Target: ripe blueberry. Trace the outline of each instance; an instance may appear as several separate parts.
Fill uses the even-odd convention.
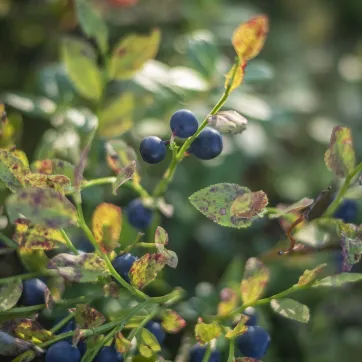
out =
[[[190,110],[182,109],[175,112],[172,116],[170,120],[170,126],[172,131],[175,136],[182,138],[187,138],[193,135],[197,131],[198,127],[198,121],[194,115]]]
[[[72,319],[55,333],[55,334],[59,335],[60,334],[66,333],[74,330],[76,326],[75,321],[76,320]],[[72,341],[72,337],[67,337],[69,338],[65,338],[64,340],[69,342],[70,344]]]
[[[344,221],[346,223],[354,223],[358,212],[357,204],[354,200],[350,200],[346,199],[340,205],[334,214],[334,218],[340,219]]]
[[[200,135],[194,140],[189,149],[189,152],[193,154],[198,158],[204,160],[209,160],[214,158],[218,156],[221,152],[223,148],[223,144],[222,139],[220,133],[216,130],[212,128],[207,127],[201,131]]]
[[[243,314],[250,318],[248,320],[245,324],[248,326],[255,326],[257,322],[257,314],[255,308],[251,307],[247,307],[243,312]]]
[[[136,228],[136,229],[143,230],[147,228],[151,222],[152,218],[152,210],[145,207],[140,199],[135,199],[129,204],[127,208],[127,212],[128,220],[129,224]]]
[[[200,344],[196,344],[191,348],[190,353],[190,355],[189,362],[202,362],[206,351],[206,346],[201,346]],[[217,350],[213,350],[208,360],[208,362],[221,362],[221,355],[219,351]]]
[[[104,346],[96,356],[93,362],[123,362],[123,357],[114,347],[110,346],[106,346],[105,348]]]
[[[265,354],[267,350],[270,343],[270,337],[268,333],[262,327],[255,325],[257,326],[249,326],[247,331],[243,334],[236,338],[236,343],[240,351],[244,356],[257,359],[261,359]]]
[[[84,355],[86,352],[86,342],[82,340],[78,343],[78,345],[77,346],[80,352],[81,356],[85,356]]]
[[[145,328],[151,332],[156,338],[159,344],[162,344],[164,340],[166,335],[163,329],[162,328],[161,324],[155,321],[149,321],[145,326]]]
[[[140,148],[140,152],[143,160],[148,163],[151,164],[155,164],[160,162],[165,158],[166,152],[166,147],[162,140],[158,137],[154,136],[150,136],[145,138],[141,141]]]
[[[77,348],[72,346],[72,344],[66,341],[61,341],[54,344],[47,350],[45,358],[45,362],[65,362],[63,361],[72,362],[78,362],[81,360],[81,356],[80,352]]]
[[[133,264],[138,258],[129,253],[127,253],[119,256],[115,258],[112,262],[113,267],[114,267],[117,272],[123,279],[129,283],[130,283],[130,280],[128,274]]]
[[[30,279],[23,281],[23,290],[22,295],[20,301],[21,304],[25,306],[31,306],[45,303],[45,294],[46,286],[41,280],[34,278],[35,279]]]

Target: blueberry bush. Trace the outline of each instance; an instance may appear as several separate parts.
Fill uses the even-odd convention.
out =
[[[43,361],[98,362],[125,361],[256,362],[267,358],[275,337],[258,317],[262,306],[267,304],[276,315],[295,322],[309,323],[310,311],[307,305],[293,298],[305,291],[323,290],[332,294],[334,289],[362,280],[362,274],[349,272],[360,259],[362,251],[361,229],[356,222],[357,200],[360,196],[362,164],[357,162],[350,128],[334,126],[326,152],[314,156],[322,158],[331,174],[329,185],[312,199],[308,195],[293,203],[270,206],[266,192],[230,182],[209,184],[183,197],[201,214],[219,227],[235,229],[242,234],[245,228],[255,229],[261,221],[278,219],[284,237],[283,243],[261,257],[251,256],[242,267],[236,258],[230,264],[216,295],[204,306],[202,298],[188,297],[183,289],[164,280],[165,268],[177,269],[179,259],[173,248],[173,233],[168,232],[161,216],[173,217],[173,206],[166,193],[178,169],[193,158],[207,162],[218,158],[223,151],[225,138],[248,132],[248,121],[242,114],[225,106],[232,93],[245,81],[255,58],[262,51],[270,27],[267,15],[256,15],[237,26],[230,38],[234,60],[226,74],[220,98],[200,122],[191,110],[181,109],[169,114],[169,137],[149,133],[139,140],[137,153],[126,135],[132,128],[134,115],[141,115],[149,101],[145,89],[155,87],[161,92],[168,85],[158,83],[159,72],[171,73],[173,69],[163,69],[155,60],[162,38],[160,30],[155,28],[145,35],[133,34],[124,36],[111,49],[108,29],[104,20],[87,0],[76,0],[75,9],[83,37],[69,36],[62,41],[61,50],[62,67],[48,68],[41,74],[46,80],[42,95],[34,97],[5,91],[0,108],[1,122],[0,179],[8,191],[1,211],[11,225],[12,237],[0,232],[3,254],[16,252],[24,267],[24,272],[0,278],[0,357],[13,362]],[[267,294],[268,283],[273,280],[273,266],[268,266],[268,260],[294,260],[303,255],[310,255],[330,245],[323,241],[336,238],[341,246],[341,269],[332,273],[325,262],[317,263],[305,271],[288,286]],[[7,113],[8,107],[30,117],[48,119],[53,127],[46,131],[32,159],[14,145],[16,139],[13,120]],[[185,97],[185,103],[194,96],[183,81],[193,83],[192,73],[175,69],[168,77],[170,82],[180,83],[176,97]],[[159,163],[166,166],[163,176],[154,182],[148,182],[143,169]],[[133,196],[124,208],[109,200],[126,188]],[[96,195],[99,185],[109,188],[112,196]],[[118,81],[122,84],[121,92],[112,97],[109,93]],[[94,208],[91,214],[84,214],[84,205],[93,200]],[[167,349],[167,343],[174,345],[173,337],[178,341],[174,353]],[[201,66],[206,76],[209,68]],[[76,97],[84,101],[80,107]],[[126,2],[111,1],[123,6]],[[311,234],[316,243],[309,242]],[[190,312],[194,303],[200,304]],[[210,46],[203,40],[201,46]]]

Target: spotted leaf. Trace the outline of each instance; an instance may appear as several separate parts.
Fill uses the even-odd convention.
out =
[[[63,175],[67,177],[73,184],[74,182],[74,172],[75,166],[70,163],[69,162],[57,159],[46,159],[44,160],[39,160],[32,163],[31,168],[32,172],[48,175]]]
[[[78,328],[83,329],[88,329],[96,327],[102,325],[105,321],[105,317],[98,311],[87,304],[78,304],[76,307],[75,316],[75,320]]]
[[[6,311],[16,305],[21,296],[23,288],[22,280],[19,278],[11,282],[0,287],[0,312]]]
[[[165,258],[167,265],[173,268],[176,268],[178,263],[178,259],[177,254],[173,251],[166,249],[165,247],[168,243],[168,235],[167,233],[162,227],[158,226],[155,233],[155,244],[158,251]]]
[[[51,332],[46,330],[37,322],[33,320],[29,319],[22,319],[20,323],[15,327],[14,331],[14,335],[22,339],[23,340],[28,341],[34,343],[39,343],[51,340],[53,336]]]
[[[299,277],[299,282],[298,280],[297,286],[301,286],[306,285],[311,283],[316,279],[318,275],[327,265],[328,264],[320,264],[315,268],[311,270],[305,270],[303,274]]]
[[[162,317],[162,326],[165,331],[169,333],[177,333],[181,330],[186,326],[186,322],[178,313],[173,310],[169,309],[166,309],[163,314]]]
[[[225,89],[230,89],[230,92],[238,88],[242,83],[244,79],[245,73],[245,69],[247,65],[248,64],[244,61],[240,62],[238,62],[232,66],[230,70],[226,75],[226,77],[224,85]]]
[[[232,339],[240,335],[244,334],[247,330],[248,329],[246,325],[244,324],[248,321],[248,317],[246,315],[242,315],[239,321],[235,327],[226,333],[225,337],[229,339]]]
[[[23,177],[21,181],[24,186],[28,188],[32,187],[45,188],[51,188],[55,190],[64,194],[66,190],[70,187],[70,179],[63,175],[46,175],[38,173],[29,173]]]
[[[208,323],[210,324],[204,323],[199,321],[196,325],[195,328],[195,336],[198,342],[202,345],[206,344],[212,340],[220,336],[222,332],[221,326],[216,322]]]

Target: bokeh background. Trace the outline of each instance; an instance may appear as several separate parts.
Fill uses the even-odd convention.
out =
[[[340,125],[352,127],[357,157],[362,159],[362,121],[362,2],[353,0],[147,0],[131,1],[113,0],[93,0],[94,6],[108,22],[111,46],[128,33],[146,33],[157,26],[162,32],[161,48],[155,61],[150,61],[131,81],[111,83],[107,90],[107,99],[115,99],[125,90],[134,92],[138,102],[131,129],[123,135],[115,135],[136,148],[139,142],[145,135],[156,135],[166,139],[170,136],[169,117],[178,108],[188,108],[196,114],[201,122],[223,92],[223,77],[232,63],[234,52],[231,45],[231,35],[236,26],[255,14],[264,13],[270,17],[270,30],[265,47],[259,56],[248,65],[244,84],[232,94],[225,107],[239,112],[249,119],[248,130],[241,135],[225,138],[223,155],[212,161],[202,162],[192,157],[187,158],[179,168],[165,198],[176,209],[173,217],[156,220],[155,224],[162,224],[170,236],[170,247],[180,256],[177,270],[166,270],[163,279],[153,284],[150,293],[160,294],[178,285],[188,291],[188,297],[178,308],[188,320],[194,320],[201,312],[215,312],[220,288],[224,285],[240,281],[245,260],[252,256],[262,257],[273,273],[266,294],[270,295],[291,286],[304,270],[326,261],[330,273],[339,272],[341,266],[340,249],[334,235],[328,234],[329,250],[323,250],[325,235],[323,230],[315,229],[301,239],[308,244],[321,246],[322,250],[302,256],[278,257],[275,251],[287,245],[279,222],[263,218],[244,230],[233,230],[216,225],[197,212],[188,201],[188,196],[201,188],[220,182],[234,182],[254,190],[266,191],[271,207],[281,203],[291,203],[303,197],[314,197],[332,182],[332,174],[327,170],[323,159],[333,126]],[[5,102],[12,127],[0,146],[5,147],[15,144],[26,152],[31,161],[55,157],[77,162],[82,143],[89,131],[90,118],[84,109],[95,111],[94,105],[77,94],[67,77],[60,56],[60,44],[65,35],[84,36],[77,22],[72,1],[60,0],[0,0],[0,92]],[[267,306],[260,308],[261,324],[267,328],[272,336],[272,344],[264,362],[317,362],[358,361],[362,353],[362,288],[358,284],[337,290],[314,290],[298,294],[295,298],[311,307],[311,321],[305,326],[273,314]],[[104,200],[126,207],[135,196],[130,190],[122,187],[117,196],[112,195],[110,186],[100,186],[83,193],[85,213],[89,219],[97,204]],[[105,162],[104,139],[97,138],[92,150],[86,173],[88,179],[112,175]],[[148,166],[140,161],[144,186],[151,191],[167,166],[169,159],[156,166]],[[15,253],[4,253],[0,257],[0,276],[7,276],[21,272],[23,267]],[[172,336],[166,340],[165,356],[172,359],[182,336]],[[133,241],[136,233],[125,223],[121,240],[124,245]],[[87,241],[74,230],[71,237],[81,250],[88,250]],[[64,109],[82,110],[81,117],[64,117]],[[361,209],[358,203],[350,221],[361,223]],[[104,309],[117,310],[116,300],[102,301]],[[0,225],[10,237],[12,230],[3,215]],[[1,187],[0,197],[2,204],[9,191]]]

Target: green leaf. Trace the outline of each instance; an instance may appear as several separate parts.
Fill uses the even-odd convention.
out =
[[[214,115],[210,115],[208,118],[208,121],[211,126],[221,132],[236,135],[234,134],[239,134],[246,130],[247,126],[247,119],[235,111],[229,110],[227,111],[221,111]]]
[[[19,158],[14,156],[11,152],[0,148],[0,178],[6,185],[11,191],[15,192],[22,188],[22,180],[24,176],[31,172],[28,166],[23,164],[23,163]]]
[[[162,326],[164,330],[168,333],[177,333],[181,330],[186,326],[186,322],[178,313],[173,310],[169,309],[167,309],[163,312],[162,317]]]
[[[69,178],[72,184],[74,181],[74,174],[75,166],[70,163],[69,162],[57,159],[46,159],[42,160],[36,161],[31,164],[31,170],[34,172],[47,175],[63,175]]]
[[[176,268],[178,263],[178,259],[177,254],[173,251],[166,249],[165,247],[168,243],[168,236],[167,232],[161,227],[159,225],[156,229],[155,236],[155,244],[158,251],[165,259],[166,264],[171,267]]]
[[[78,0],[75,2],[76,6],[77,16],[80,24],[84,32],[91,38],[95,38],[102,53],[106,52],[108,48],[108,31],[107,27],[105,23],[102,19],[99,14],[94,11],[94,6],[87,0]]]
[[[14,330],[14,335],[22,339],[23,340],[28,341],[34,343],[39,343],[51,340],[53,338],[53,334],[49,331],[45,330],[38,322],[30,319],[22,319],[19,324],[17,324]]]
[[[278,209],[278,211],[274,213],[269,215],[269,218],[272,219],[278,218],[288,213],[292,213],[296,211],[302,210],[306,208],[312,204],[314,200],[309,198],[304,198],[288,206]]]
[[[362,280],[362,274],[356,273],[341,273],[336,275],[327,277],[320,280],[317,280],[313,285],[313,287],[339,287],[349,283],[352,283],[357,282]]]
[[[133,115],[135,107],[135,101],[134,97],[132,93],[123,93],[119,98],[108,105],[101,111],[100,118],[100,123],[99,127],[101,135],[105,137],[112,137],[117,136],[117,137],[126,132],[132,127],[133,123]]]
[[[248,317],[245,315],[241,315],[240,319],[236,326],[231,330],[226,333],[225,337],[229,339],[233,339],[238,336],[244,334],[247,330],[248,329],[246,325],[244,324],[248,321]]]
[[[152,356],[161,350],[161,348],[156,338],[153,333],[152,333],[148,330],[144,328],[142,328],[140,332],[139,339],[138,347],[139,351],[144,357],[148,358]]]
[[[156,278],[158,273],[162,270],[165,265],[167,260],[162,254],[156,253],[153,254],[147,253],[139,259],[134,262],[129,273],[130,277],[131,283],[139,289],[142,289]]]
[[[0,355],[3,356],[15,356],[20,354],[32,348],[33,347],[31,343],[22,340],[14,337],[0,330]]]
[[[117,193],[118,188],[121,186],[126,182],[133,178],[135,173],[136,173],[136,161],[131,161],[131,163],[127,166],[121,169],[117,175],[117,177],[115,181],[112,185],[112,191],[115,196]]]
[[[299,277],[298,283],[295,285],[300,286],[307,285],[313,282],[321,271],[328,265],[324,263],[319,265],[315,268],[311,270],[305,270],[303,274]]]
[[[240,186],[236,184],[224,183],[213,185],[198,191],[189,197],[189,199],[193,206],[211,220],[223,226],[239,228],[250,226],[252,221],[260,216],[268,202],[267,196],[263,191],[251,192],[248,188]]]
[[[270,65],[270,64],[264,61],[257,60],[248,64],[248,66],[245,73],[244,82],[250,84],[265,82],[274,79],[275,74],[274,70]]]
[[[202,345],[206,344],[212,340],[220,336],[222,332],[222,329],[220,325],[216,322],[209,323],[209,324],[201,322],[198,322],[195,327],[195,336],[198,342]]]
[[[353,146],[352,135],[350,129],[345,127],[338,126],[333,129],[330,141],[330,145],[325,154],[324,158],[328,169],[335,173],[336,176],[343,178],[347,176],[351,172],[355,166],[355,154]]]
[[[146,61],[155,57],[158,51],[161,38],[160,30],[154,29],[150,34],[145,36],[132,34],[122,39],[114,49],[110,63],[109,75],[111,79],[127,79],[133,76],[134,73],[141,68]]]
[[[102,325],[105,321],[105,317],[98,311],[87,304],[78,304],[76,307],[75,316],[75,320],[78,328],[84,329],[88,329],[96,327]]]
[[[98,277],[109,275],[108,270],[105,263],[103,259],[97,255],[93,253],[87,253],[79,255],[74,255],[63,253],[57,255],[50,260],[48,264],[48,269],[56,269],[62,277],[66,279],[66,280],[84,283],[89,282],[93,282],[97,281]]]
[[[43,270],[46,269],[49,260],[43,249],[32,249],[25,247],[19,247],[18,250],[22,263],[29,272],[45,271]]]
[[[0,288],[0,312],[6,311],[16,305],[21,296],[23,288],[22,280],[19,278],[5,285]]]
[[[261,261],[256,258],[249,258],[246,263],[242,282],[241,283],[241,296],[244,304],[248,304],[253,303],[258,300],[262,293],[269,279],[269,270]]]
[[[62,58],[66,68],[68,76],[79,93],[84,97],[93,100],[98,100],[102,94],[103,88],[103,83],[101,74],[97,66],[94,51],[89,45],[80,39],[72,38],[67,38],[63,41],[62,48]]]
[[[78,216],[74,206],[64,195],[50,188],[26,188],[28,189],[23,189],[12,195],[6,200],[6,204],[9,217],[12,222],[18,218],[21,213],[34,224],[38,224],[50,228],[65,228],[73,225],[77,225]]]
[[[308,307],[292,299],[286,298],[281,299],[275,299],[271,300],[270,304],[272,309],[277,313],[284,317],[295,320],[299,322],[306,323],[309,321],[310,316]]]

